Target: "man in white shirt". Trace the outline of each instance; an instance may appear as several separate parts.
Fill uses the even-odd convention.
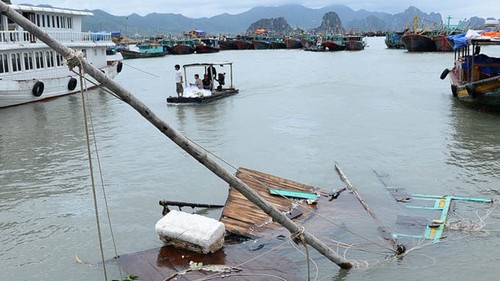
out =
[[[182,73],[180,70],[180,65],[176,64],[174,68],[175,68],[175,76],[176,86],[176,90],[178,97],[182,97],[183,95],[184,90],[183,87],[183,78]]]

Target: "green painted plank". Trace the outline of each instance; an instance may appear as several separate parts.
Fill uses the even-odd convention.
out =
[[[269,189],[270,194],[274,195],[278,195],[288,197],[305,199],[316,200],[318,199],[318,196],[314,193],[303,192],[286,190],[278,189]]]

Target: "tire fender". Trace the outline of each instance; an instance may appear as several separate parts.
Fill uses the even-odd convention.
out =
[[[76,88],[77,84],[77,79],[73,77],[71,78],[70,79],[68,83],[68,90],[72,91]]]
[[[444,69],[440,76],[440,79],[443,80],[444,80],[450,71],[447,67],[446,69]]]
[[[41,81],[37,81],[34,85],[32,89],[32,93],[35,97],[39,97],[43,94],[44,88],[44,83]]]

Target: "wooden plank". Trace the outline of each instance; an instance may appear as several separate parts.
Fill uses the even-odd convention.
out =
[[[264,229],[273,228],[280,226],[272,221],[270,217],[251,202],[235,189],[231,187],[220,221],[224,223],[228,232],[250,236],[255,236],[255,233],[262,233]],[[282,212],[288,212],[292,210],[293,205],[299,203],[295,199],[269,194],[269,188],[309,194],[319,190],[312,186],[303,184],[290,180],[246,168],[239,168],[236,174],[236,176],[251,188],[275,208]],[[303,215],[301,216],[295,218],[302,219],[308,216]],[[308,208],[312,208],[310,205],[304,204]],[[315,194],[317,200],[317,195]]]

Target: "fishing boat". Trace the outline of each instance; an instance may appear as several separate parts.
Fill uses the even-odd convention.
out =
[[[118,49],[121,53],[124,59],[146,58],[155,57],[161,57],[167,54],[166,48],[157,42],[142,42],[136,45],[137,49],[136,50],[129,48],[124,48]]]
[[[451,90],[453,95],[457,100],[466,105],[475,108],[488,111],[500,111],[500,58],[486,55],[482,50],[493,51],[492,46],[500,47],[500,32],[482,32],[480,33],[469,30],[469,32],[449,37],[455,42],[454,63],[452,69],[445,69],[441,74],[440,78],[443,79],[449,75],[451,84]],[[481,48],[486,45],[488,48]]]
[[[195,53],[199,54],[206,53],[215,53],[220,51],[219,41],[217,39],[213,38],[203,38],[205,39],[200,39],[200,41],[196,43],[195,44]]]
[[[364,50],[364,49],[366,45],[366,41],[365,41],[363,36],[355,35],[349,35],[343,37],[343,43],[345,47],[346,50],[351,51],[355,51]]]
[[[322,38],[321,47],[326,51],[336,51],[345,50],[344,40],[342,35],[328,35]]]
[[[234,43],[237,47],[238,50],[241,50],[254,49],[253,38],[245,36],[237,36],[237,37],[234,41]]]
[[[436,34],[432,37],[436,47],[436,51],[441,52],[453,52],[454,43],[447,37],[451,35],[455,35],[465,32],[460,28],[465,20],[461,20],[456,24],[451,24],[452,17],[448,15],[447,23],[437,30]]]
[[[435,45],[433,37],[429,36],[424,33],[406,33],[401,38],[408,52],[429,52],[436,51],[436,45]]]
[[[403,37],[404,32],[389,32],[391,33],[386,33],[385,38],[385,43],[388,49],[405,49],[406,47],[401,38]]]
[[[74,93],[81,90],[79,74],[69,69],[65,59],[33,34],[25,30],[19,25],[1,14],[0,21],[0,108],[44,100]],[[62,44],[85,56],[86,60],[104,73],[110,78],[114,78],[122,69],[122,56],[107,47],[114,46],[110,33],[98,32],[81,32],[83,16],[92,16],[92,12],[64,9],[10,4],[10,1],[4,1],[12,9],[18,12],[42,29]],[[84,78],[90,80],[82,86],[90,89],[99,86],[98,82],[86,74]]]
[[[413,30],[408,30],[402,35],[401,39],[405,46],[408,52],[429,52],[436,51],[436,46],[434,42],[433,36],[429,30],[429,28],[425,28],[421,29],[418,28],[418,16],[413,17]]]
[[[160,40],[160,42],[163,46],[163,47],[168,49],[168,54],[179,55],[192,54],[195,52],[195,48],[194,41],[191,39],[162,39],[164,40]]]
[[[219,45],[219,49],[222,50],[238,50],[238,46],[235,43],[235,38],[229,38],[225,36],[224,36],[218,41]]]
[[[225,62],[203,63],[192,63],[183,65],[183,72],[185,79],[184,92],[183,96],[170,96],[165,100],[170,104],[197,104],[210,102],[237,94],[240,91],[234,87],[233,80],[233,62],[223,61]],[[191,77],[195,74],[202,76],[206,73],[212,83],[207,89],[199,89],[196,87],[189,84],[187,77]],[[226,81],[226,77],[229,77],[228,81]],[[215,85],[217,82],[218,86]]]
[[[287,49],[299,49],[303,48],[303,46],[302,42],[300,38],[288,37],[284,39],[284,43],[285,43]]]

